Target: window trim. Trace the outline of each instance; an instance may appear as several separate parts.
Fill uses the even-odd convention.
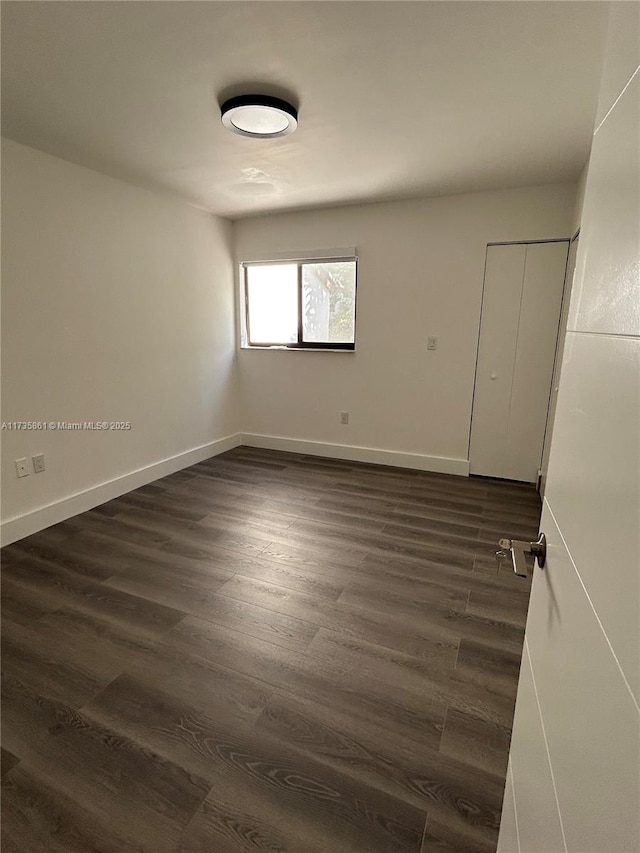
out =
[[[338,351],[354,352],[356,348],[357,291],[358,281],[358,258],[355,253],[352,255],[330,256],[243,261],[239,263],[242,270],[242,282],[244,301],[244,329],[246,337],[246,348],[250,349]],[[355,263],[354,312],[354,342],[309,342],[303,340],[302,291],[302,269],[303,265],[349,262]],[[298,341],[288,343],[255,343],[251,341],[250,329],[247,269],[252,266],[283,265],[284,264],[295,264],[297,268],[298,330]]]

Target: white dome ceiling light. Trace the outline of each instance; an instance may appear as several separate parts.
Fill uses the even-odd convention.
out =
[[[248,137],[269,139],[284,136],[293,132],[297,127],[297,110],[288,102],[275,97],[263,95],[242,95],[230,99],[223,103],[221,107],[222,121],[223,125],[237,134]]]

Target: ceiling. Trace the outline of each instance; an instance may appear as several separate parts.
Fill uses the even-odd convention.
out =
[[[233,218],[268,211],[454,193],[575,180],[587,161],[594,118],[608,4],[597,2],[463,2],[278,1],[169,2],[18,2],[2,2],[2,134],[27,145],[133,183],[171,193],[212,212]],[[230,133],[220,124],[219,100],[252,90],[290,97],[299,107],[299,128],[292,136],[271,140],[248,139]]]

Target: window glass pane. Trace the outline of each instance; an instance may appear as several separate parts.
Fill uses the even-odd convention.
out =
[[[356,261],[338,261],[324,263],[306,264],[302,265],[303,325],[303,341],[324,343],[353,343],[355,339],[355,311]]]
[[[286,344],[298,342],[297,271],[297,264],[268,264],[266,265],[251,265],[246,268],[249,311],[249,331],[251,344]]]

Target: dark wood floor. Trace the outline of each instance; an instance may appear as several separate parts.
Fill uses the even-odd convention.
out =
[[[161,480],[3,549],[3,853],[142,853],[285,853],[493,853],[495,849],[530,584],[494,562],[495,541],[501,536],[535,537],[540,505],[532,487],[240,448]]]

